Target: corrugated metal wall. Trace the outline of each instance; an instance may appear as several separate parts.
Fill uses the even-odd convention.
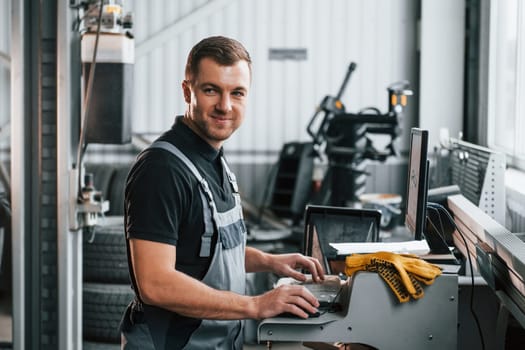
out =
[[[225,145],[226,156],[237,174],[245,196],[261,204],[271,165],[276,162],[283,144],[294,141],[310,141],[306,128],[318,105],[325,95],[336,95],[351,62],[358,63],[342,99],[347,111],[356,112],[363,108],[373,106],[386,113],[388,107],[387,86],[396,81],[409,79],[416,95],[410,98],[402,126],[402,135],[397,142],[398,150],[408,150],[408,130],[415,124],[418,94],[417,90],[419,69],[417,39],[419,0],[164,0],[149,1],[127,0],[124,10],[133,12],[136,50],[134,96],[132,128],[135,133],[145,133],[152,137],[169,128],[177,114],[182,114],[185,108],[181,87],[187,54],[193,45],[204,37],[219,34],[237,38],[248,48],[253,60],[253,84],[246,118],[242,127]],[[86,162],[130,162],[139,151],[128,146],[107,146],[89,145]],[[275,60],[268,57],[271,49],[306,49],[306,58],[301,60]],[[385,177],[397,178],[398,166],[376,173],[368,182],[366,191],[377,191],[377,183],[391,183]],[[396,188],[380,189],[387,192],[400,192],[405,178]]]
[[[159,133],[171,126],[174,116],[183,112],[185,107],[180,86],[182,80],[186,56],[192,46],[203,37],[219,34],[238,38],[252,54],[254,76],[249,109],[244,125],[225,145],[230,161],[244,163],[270,160],[263,155],[269,155],[273,162],[284,143],[292,141],[309,141],[306,128],[317,106],[325,95],[335,95],[351,61],[357,62],[357,67],[342,99],[348,111],[357,111],[363,107],[374,106],[385,112],[387,108],[387,86],[392,82],[406,79],[415,84],[418,70],[416,44],[417,0],[220,0],[176,1],[126,1],[126,9],[134,12],[136,45],[135,90],[133,125],[134,132]],[[306,60],[269,60],[269,51],[273,48],[302,48],[307,50]],[[414,119],[415,110],[410,107],[403,123],[405,131]],[[407,141],[401,143],[406,150]]]

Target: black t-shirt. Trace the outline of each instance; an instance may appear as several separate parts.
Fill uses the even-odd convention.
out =
[[[211,257],[199,258],[201,237],[204,232],[204,223],[203,208],[199,185],[195,176],[179,158],[164,149],[152,148],[142,153],[132,167],[127,179],[125,191],[125,226],[127,238],[136,238],[169,244],[176,247],[176,269],[200,280],[206,274],[214,252],[217,239],[217,232],[213,234]],[[224,212],[234,207],[235,203],[232,193],[232,188],[221,162],[222,149],[218,151],[202,139],[182,122],[182,117],[177,117],[171,129],[159,137],[158,141],[167,141],[174,145],[189,158],[209,184],[218,212]],[[155,306],[144,305],[144,311],[147,315],[148,323],[155,331],[166,335],[165,349],[182,349],[195,329],[200,326],[201,320],[183,316]]]
[[[204,231],[203,208],[198,181],[185,164],[178,158],[164,149],[152,148],[141,154],[131,169],[126,182],[125,197],[126,232],[128,238],[135,238],[170,244],[176,246],[176,269],[198,279],[202,279],[207,271],[214,249],[217,237],[215,232],[212,243],[212,251],[209,258],[199,258],[201,237]],[[186,155],[192,162],[209,184],[219,213],[235,207],[231,186],[221,162],[222,148],[219,152],[198,136],[182,121],[182,117],[177,117],[172,128],[157,139],[170,142]]]

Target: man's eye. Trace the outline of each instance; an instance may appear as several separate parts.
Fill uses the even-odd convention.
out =
[[[215,94],[216,92],[216,90],[212,88],[206,88],[203,90],[205,94]]]
[[[242,91],[234,91],[232,94],[237,97],[244,97],[245,95],[246,94]]]

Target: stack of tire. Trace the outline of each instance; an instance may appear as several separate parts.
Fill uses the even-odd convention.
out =
[[[117,165],[99,164],[86,167],[86,172],[93,173],[95,188],[102,192],[104,198],[110,201],[110,216],[102,217],[92,231],[85,230],[83,237],[83,350],[115,350],[120,349],[120,338],[119,325],[124,311],[135,295],[130,286],[128,268],[123,213],[123,198],[125,179],[130,165]]]
[[[120,349],[120,339],[119,324],[126,307],[133,298],[133,292],[130,286],[127,262],[125,237],[123,223],[123,217],[106,217],[94,230],[91,234],[84,234],[83,251],[83,329],[84,349],[93,350],[98,349],[103,350]]]

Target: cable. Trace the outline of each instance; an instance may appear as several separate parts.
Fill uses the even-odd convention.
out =
[[[476,324],[480,338],[481,344],[483,350],[485,349],[485,345],[483,335],[481,328],[480,322],[478,317],[474,310],[474,277],[473,266],[469,249],[467,244],[466,239],[463,233],[459,228],[450,214],[441,204],[429,202],[426,206],[434,209],[443,211],[450,222],[458,232],[464,243],[467,255],[467,260],[469,265],[471,276],[471,284],[470,307],[471,314],[472,314]]]
[[[444,229],[443,223],[439,214],[439,210],[437,208],[431,207],[427,207],[427,211],[429,209],[435,210],[437,212],[438,218],[440,223],[441,231],[436,227],[430,217],[427,217],[428,221],[432,227],[439,236],[444,243],[447,244],[446,241],[446,239],[444,235],[445,230]]]
[[[77,151],[77,159],[76,168],[80,171],[81,166],[83,157],[87,146],[84,141],[87,124],[88,114],[91,96],[93,88],[94,75],[95,71],[96,63],[96,59],[98,48],[98,43],[100,35],[101,24],[101,20],[103,9],[103,1],[105,0],[100,0],[99,9],[99,13],[94,48],[92,61],[89,74],[88,81],[84,103],[81,115],[81,126],[79,139]],[[82,177],[79,171],[78,177],[78,197],[81,198]]]
[[[442,236],[446,243],[445,230],[444,225],[442,219],[441,220],[441,215],[439,215],[439,210],[437,210],[438,217],[442,233]]]
[[[476,324],[480,338],[482,349],[483,350],[485,349],[485,344],[481,327],[479,319],[477,315],[474,310],[474,274],[472,261],[469,249],[467,243],[466,239],[463,233],[459,228],[450,214],[445,207],[438,203],[428,202],[427,204],[427,208],[429,207],[438,211],[438,214],[440,210],[445,213],[445,215],[457,231],[464,243],[467,255],[467,260],[469,265],[471,276],[471,285],[470,306],[470,310]]]

